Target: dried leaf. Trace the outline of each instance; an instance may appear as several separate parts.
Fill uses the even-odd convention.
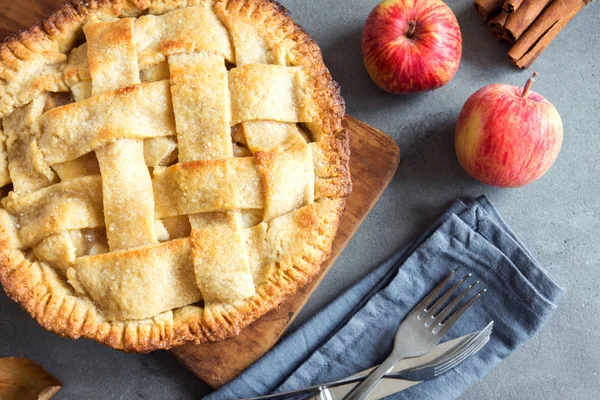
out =
[[[0,400],[48,400],[57,392],[61,389],[62,383],[57,379],[51,375],[42,367],[33,361],[26,358],[9,357],[5,358],[0,358]]]

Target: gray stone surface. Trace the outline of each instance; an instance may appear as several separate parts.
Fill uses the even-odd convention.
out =
[[[598,228],[600,187],[598,183],[600,142],[597,135],[600,124],[600,93],[597,20],[600,15],[600,6],[594,3],[576,17],[534,65],[540,76],[534,89],[554,103],[563,118],[565,133],[563,149],[556,163],[546,176],[526,188],[511,190],[495,189],[475,182],[461,170],[453,151],[453,131],[459,109],[472,92],[489,83],[523,84],[530,72],[515,70],[506,59],[508,46],[495,41],[475,13],[470,0],[450,1],[463,31],[464,50],[461,67],[455,79],[447,86],[431,93],[401,97],[387,94],[372,84],[363,67],[359,47],[363,21],[379,0],[283,0],[295,19],[308,30],[322,48],[326,62],[336,80],[341,83],[350,114],[388,133],[400,144],[403,154],[401,164],[390,186],[299,317],[299,324],[421,231],[457,196],[486,194],[499,209],[510,225],[552,275],[566,288],[567,292],[557,312],[542,331],[464,395],[462,399],[596,399],[600,388],[600,293],[600,235]],[[0,356],[23,356],[38,360],[66,384],[56,399],[194,399],[207,393],[207,388],[165,352],[143,355],[124,354],[87,340],[71,341],[46,332],[0,291]]]

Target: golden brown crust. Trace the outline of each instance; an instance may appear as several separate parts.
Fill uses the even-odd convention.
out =
[[[46,265],[28,261],[18,250],[11,250],[10,237],[5,223],[0,225],[0,279],[8,296],[20,304],[45,328],[63,336],[72,338],[87,337],[124,351],[145,352],[177,346],[189,341],[197,343],[222,340],[235,336],[248,324],[285,301],[320,273],[321,267],[331,253],[331,246],[346,202],[344,198],[324,200],[313,204],[323,204],[318,215],[307,212],[301,216],[306,230],[306,244],[310,249],[307,255],[277,270],[268,282],[258,287],[255,295],[246,301],[231,305],[217,305],[211,308],[202,308],[195,306],[187,306],[174,311],[171,318],[164,314],[149,320],[121,322],[105,321],[88,300],[75,296],[53,269]]]
[[[56,270],[41,262],[28,260],[25,253],[17,249],[14,223],[4,211],[0,209],[0,280],[9,296],[24,307],[43,327],[64,336],[74,338],[87,337],[124,351],[145,352],[177,346],[187,342],[197,343],[222,340],[235,336],[246,326],[290,297],[320,273],[323,263],[327,260],[351,187],[349,166],[349,137],[341,124],[345,108],[339,89],[324,65],[318,46],[302,28],[295,24],[284,7],[271,0],[213,0],[218,11],[260,27],[262,34],[277,47],[286,49],[287,64],[302,66],[308,70],[311,91],[318,108],[308,129],[322,134],[314,139],[325,162],[323,168],[316,168],[318,200],[311,206],[301,209],[297,216],[305,248],[302,255],[282,260],[269,280],[256,288],[256,294],[247,300],[228,305],[222,304],[205,307],[201,304],[186,306],[145,320],[107,321],[90,300],[78,296]],[[0,118],[10,114],[14,108],[21,106],[43,91],[68,91],[65,81],[55,77],[50,81],[35,82],[29,79],[34,63],[39,70],[40,60],[45,71],[59,71],[66,60],[65,54],[75,45],[85,20],[91,13],[103,19],[109,17],[137,16],[147,9],[161,13],[177,8],[197,4],[203,0],[71,0],[50,17],[27,30],[15,33],[0,46]]]

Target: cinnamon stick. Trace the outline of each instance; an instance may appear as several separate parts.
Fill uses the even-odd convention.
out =
[[[544,9],[552,0],[523,0],[523,1],[513,13],[512,12],[506,22],[505,27],[506,31],[511,43],[515,43],[519,38],[536,19]]]
[[[499,11],[501,10],[504,0],[475,0],[474,6],[477,11],[482,19],[487,21],[488,20]]]
[[[516,66],[520,68],[528,68],[535,60],[548,46],[551,42],[568,23],[583,7],[591,2],[591,0],[556,0],[543,12],[519,40],[513,46],[509,51],[508,56]]]
[[[509,16],[509,14],[503,11],[502,11],[488,21],[488,26],[490,31],[494,37],[499,40],[506,40],[510,42],[510,39],[507,33],[505,28],[505,24]]]
[[[505,0],[502,9],[505,13],[510,14],[514,12],[520,6],[523,1],[524,0]]]

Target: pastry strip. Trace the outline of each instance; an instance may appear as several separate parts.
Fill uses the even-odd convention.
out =
[[[253,64],[232,69],[229,73],[229,84],[232,107],[232,123],[235,124],[246,121],[259,120],[270,120],[284,122],[310,122],[310,99],[304,90],[306,78],[304,70],[299,67],[286,67],[274,65]]]
[[[123,139],[96,150],[101,172],[105,222],[109,246],[112,251],[130,248],[158,242],[154,230],[154,197],[151,178],[144,159],[143,146],[143,141]]]
[[[2,120],[6,142],[8,165],[8,169],[12,183],[13,183],[14,191],[22,195],[27,194],[52,184],[52,180],[48,177],[37,170],[31,161],[35,158],[35,151],[31,146],[31,127],[34,122],[42,113],[46,100],[46,96],[39,96],[26,106],[16,110],[11,114]]]
[[[264,220],[268,221],[288,213],[303,206],[311,204],[314,200],[314,169],[310,151],[305,141],[301,137],[284,152],[277,150],[266,152],[259,151],[255,155],[258,170],[263,177],[263,181],[265,196]]]
[[[21,196],[13,192],[2,200],[2,206],[10,212],[20,226],[19,235],[23,248],[28,248],[53,234],[59,233],[65,230],[104,226],[104,222],[102,198],[102,185],[100,176],[88,176],[65,181],[34,192],[26,196]]]
[[[87,41],[87,50],[90,72],[93,84],[92,94],[97,94],[115,90],[140,83],[136,49],[133,40],[133,18],[125,18],[116,21],[87,23],[83,28]]]
[[[95,254],[108,252],[105,233],[102,227],[97,229],[87,229],[64,231],[59,234],[51,235],[33,247],[34,255],[41,261],[57,266],[65,276],[68,268],[72,267],[77,257],[89,254]]]
[[[201,160],[177,164],[155,173],[153,179],[156,213],[156,218],[161,218],[178,215],[217,211],[224,211],[240,209],[258,209],[263,208],[263,192],[261,178],[255,164],[254,157],[214,160]]]
[[[52,168],[62,181],[83,176],[99,175],[100,171],[97,158],[95,152],[90,152],[76,159],[53,165]]]
[[[79,83],[91,81],[91,77],[88,58],[88,43],[84,43],[81,45],[71,50],[68,56],[68,61],[64,70],[65,82],[71,87]]]
[[[285,147],[295,142],[302,141],[303,139],[301,132],[296,123],[287,123],[272,121],[250,121],[242,123],[243,130],[248,147],[253,154],[259,151],[269,151],[279,146]]]
[[[177,137],[179,149],[179,160],[183,162],[204,159],[233,158],[230,124],[231,117],[227,70],[221,56],[210,54],[197,53],[169,56],[169,64],[171,72],[171,89],[177,132]]]
[[[101,171],[105,222],[109,247],[111,251],[158,243],[154,229],[154,207],[152,182],[144,157],[144,142],[140,139],[121,139],[96,149],[96,153]],[[135,45],[133,39],[133,19],[128,18],[109,22],[87,23],[84,28],[88,45],[88,57],[92,79],[93,94],[99,94],[123,87],[126,92],[129,86],[140,83],[139,72]],[[137,117],[138,111],[134,110],[133,115]]]
[[[159,166],[167,166],[177,158],[177,143],[174,137],[157,137],[155,138],[149,138],[144,140],[144,158],[147,166],[155,168]]]
[[[69,274],[69,280],[76,280],[85,291],[104,312],[104,316],[110,320],[144,319],[152,317],[162,312],[197,302],[202,298],[196,285],[191,255],[190,240],[186,238],[171,241],[157,245],[78,258],[75,262],[74,273]]]
[[[286,57],[287,53],[286,49],[281,47],[281,37],[277,35],[261,33],[261,24],[256,24],[248,18],[246,13],[232,13],[226,10],[228,6],[228,2],[220,2],[215,4],[215,8],[220,18],[228,29],[231,36],[235,52],[236,64],[238,66],[250,64],[268,64],[287,65]],[[246,7],[253,7],[246,3]]]
[[[234,59],[228,33],[215,14],[208,1],[201,6],[185,8],[168,12],[159,16],[150,15],[142,16],[135,21],[135,41],[137,46],[140,69],[145,69],[150,66],[157,64],[165,60],[166,56],[179,53],[187,53],[207,51],[220,55],[221,60],[225,59],[233,63]]]
[[[193,244],[192,251],[196,280],[206,303],[225,303],[230,304],[237,300],[242,300],[255,294],[255,288],[249,262],[244,235],[241,226],[240,212],[222,213],[217,219],[213,213],[211,219],[212,223],[205,228],[193,229],[191,239]]]
[[[235,162],[232,145],[230,103],[228,84],[228,73],[221,56],[202,53],[179,55],[169,57],[172,93],[180,148],[180,161],[207,160],[208,165],[228,160],[227,166],[243,165],[248,171],[255,171],[252,159],[238,159],[247,161]],[[192,251],[196,280],[206,303],[229,303],[252,296],[255,291],[242,229],[242,219],[239,211],[192,214],[189,218],[192,229]],[[224,168],[229,181],[244,185],[244,175],[231,168]],[[262,201],[260,181],[249,195]],[[222,190],[224,200],[228,200],[240,195]],[[220,190],[228,184],[224,182],[216,187]],[[251,182],[257,183],[257,178],[251,178]]]
[[[143,139],[153,137],[171,136],[176,134],[168,80],[150,83],[145,83],[114,91],[104,93],[82,101],[53,109],[42,115],[35,123],[34,130],[39,138],[39,147],[50,165],[74,159],[108,143],[120,139]]]

